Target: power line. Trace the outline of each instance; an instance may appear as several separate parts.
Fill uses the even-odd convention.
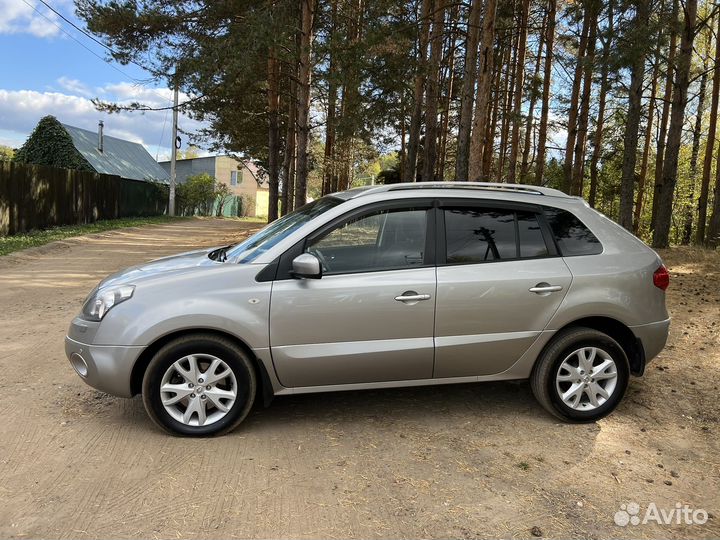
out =
[[[98,54],[79,40],[59,24],[44,13],[37,9],[37,7],[26,0],[21,0],[37,13],[60,30],[78,44],[99,59],[134,83],[144,87],[144,82],[130,75],[116,66],[113,62]],[[111,49],[80,29],[74,24],[55,10],[42,0],[39,0],[54,13],[77,29],[83,34],[104,46],[106,48]],[[164,101],[172,101],[170,98],[163,96],[150,88],[146,89]],[[135,64],[144,69],[139,64]]]
[[[75,29],[93,41],[106,49],[115,55],[120,55],[117,51],[74,23],[73,21],[69,19],[44,0],[37,0],[41,3],[56,15]],[[146,67],[130,59],[130,63],[134,64],[144,70],[149,71]]]
[[[74,41],[96,57],[104,62],[127,78],[138,84],[142,84],[141,81],[131,76],[88,47],[60,25],[45,14],[40,11],[36,7],[26,0],[21,0],[37,13],[64,33]]]

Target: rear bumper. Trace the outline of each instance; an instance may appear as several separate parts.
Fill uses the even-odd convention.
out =
[[[144,349],[144,347],[100,346],[85,344],[66,337],[65,342],[65,351],[68,359],[78,375],[89,385],[101,391],[121,397],[132,397],[131,384],[131,373],[136,360]]]
[[[649,362],[659,354],[665,346],[668,337],[670,322],[670,317],[669,319],[648,324],[630,327],[631,330],[641,343],[644,351],[645,363]]]

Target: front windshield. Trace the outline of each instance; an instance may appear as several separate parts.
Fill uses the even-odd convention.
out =
[[[342,203],[342,200],[332,197],[324,197],[307,204],[275,221],[244,241],[232,247],[226,252],[227,259],[235,259],[240,263],[249,263],[284,239],[305,224],[317,216]]]

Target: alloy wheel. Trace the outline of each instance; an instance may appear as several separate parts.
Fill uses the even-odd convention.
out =
[[[171,417],[185,425],[198,427],[210,425],[224,418],[232,408],[237,398],[238,386],[235,375],[227,363],[215,356],[207,354],[191,354],[183,357],[173,363],[164,373],[160,386],[160,397],[164,408]]]

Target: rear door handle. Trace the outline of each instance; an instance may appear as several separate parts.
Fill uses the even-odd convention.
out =
[[[555,292],[562,291],[563,287],[559,285],[550,285],[546,283],[540,283],[535,286],[530,288],[529,287],[529,292],[540,294]]]
[[[409,291],[401,295],[394,298],[397,301],[408,303],[422,301],[431,299],[431,294],[418,294],[413,291]]]

